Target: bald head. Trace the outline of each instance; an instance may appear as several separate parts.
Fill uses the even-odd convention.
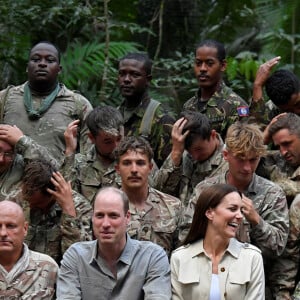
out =
[[[121,190],[114,187],[104,187],[99,190],[95,197],[94,207],[95,207],[95,203],[99,201],[103,198],[110,198],[112,194],[115,195],[120,198],[120,199],[123,203],[124,214],[126,214],[129,209],[129,201],[127,195]]]
[[[17,261],[22,254],[23,245],[24,239],[27,233],[28,225],[25,219],[23,210],[20,205],[14,202],[5,200],[5,201],[0,202],[0,264],[4,265],[8,261]]]
[[[18,204],[12,201],[6,200],[0,202],[0,221],[1,219],[1,215],[14,214],[19,221],[24,223],[25,222],[25,218],[24,213],[22,207]]]

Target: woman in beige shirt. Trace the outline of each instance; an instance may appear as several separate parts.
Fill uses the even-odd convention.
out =
[[[235,238],[235,236],[243,217],[242,212],[242,205],[241,194],[235,187],[225,184],[216,184],[205,189],[200,195],[197,202],[190,230],[182,246],[173,252],[171,259],[172,300],[224,300],[248,299],[263,300],[265,295],[264,286],[264,273],[262,257],[259,249],[252,245],[238,242]]]

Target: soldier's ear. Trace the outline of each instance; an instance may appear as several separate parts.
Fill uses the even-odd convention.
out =
[[[225,147],[223,150],[223,157],[225,161],[228,161],[228,151]]]
[[[227,65],[227,61],[225,59],[221,61],[221,70],[223,73],[226,69]]]
[[[92,143],[93,144],[95,144],[95,138],[89,131],[88,133],[88,137]]]
[[[28,222],[26,221],[25,220],[23,229],[24,231],[24,237],[26,237],[28,232]]]

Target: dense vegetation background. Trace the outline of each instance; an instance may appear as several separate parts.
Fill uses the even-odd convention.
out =
[[[246,100],[250,97],[252,84],[257,68],[264,61],[279,54],[282,58],[279,67],[289,69],[300,75],[300,23],[295,19],[300,12],[300,1],[294,0],[245,0],[241,1],[229,0],[111,0],[46,0],[42,1],[32,0],[5,0],[0,2],[0,89],[10,84],[20,84],[26,80],[26,66],[29,50],[34,43],[43,40],[48,40],[56,44],[61,49],[63,70],[60,80],[70,88],[78,90],[83,94],[96,106],[102,103],[117,105],[120,100],[116,83],[117,69],[117,59],[130,51],[147,51],[154,62],[153,80],[151,91],[154,98],[166,103],[176,114],[180,111],[183,102],[193,95],[197,87],[192,68],[195,45],[203,39],[212,38],[223,42],[227,48],[228,64],[225,80]]]

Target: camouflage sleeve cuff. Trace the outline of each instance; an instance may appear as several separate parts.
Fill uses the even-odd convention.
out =
[[[249,105],[251,112],[264,112],[265,110],[265,99],[263,98],[261,98],[255,101],[254,102],[252,97]]]
[[[260,219],[258,224],[252,227],[256,229],[254,230],[259,230],[262,234],[265,230],[265,222],[262,218],[260,215]]]
[[[73,166],[75,159],[75,153],[73,153],[69,155],[65,155],[64,164],[64,165],[69,166]]]
[[[75,228],[79,229],[80,227],[80,222],[78,218],[76,217],[71,216],[64,213],[62,213],[62,217],[61,226],[63,226],[65,230],[68,228],[72,229]]]
[[[29,137],[25,135],[23,135],[18,141],[16,145],[15,144],[15,149],[16,153],[23,155],[24,153],[31,144],[33,140]]]
[[[163,163],[163,168],[168,170],[171,171],[180,170],[182,166],[182,158],[179,166],[175,166],[171,157],[171,155],[169,155],[166,160],[164,164]]]

